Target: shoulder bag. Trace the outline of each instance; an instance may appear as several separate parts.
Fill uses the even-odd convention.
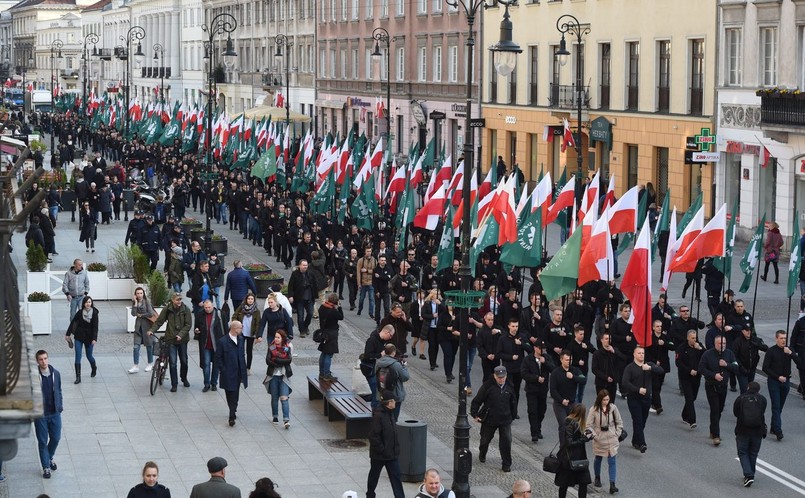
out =
[[[628,437],[629,435],[624,426],[621,418],[621,431],[619,435],[618,436],[618,441],[621,442],[625,441]],[[617,419],[613,418],[614,423],[615,421],[615,426],[617,430]]]
[[[560,462],[557,456],[555,456],[554,452],[559,443],[557,442],[553,449],[551,451],[548,456],[544,457],[543,464],[543,471],[546,472],[555,474],[559,471],[560,467]]]

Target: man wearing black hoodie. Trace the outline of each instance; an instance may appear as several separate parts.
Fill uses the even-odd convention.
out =
[[[380,400],[381,405],[373,410],[371,430],[369,437],[370,447],[370,469],[367,481],[367,487],[366,498],[372,498],[376,496],[375,492],[381,471],[385,466],[393,492],[394,498],[405,498],[404,492],[401,480],[401,472],[399,462],[400,445],[392,413],[396,404],[396,399],[393,392],[387,390],[382,393]]]

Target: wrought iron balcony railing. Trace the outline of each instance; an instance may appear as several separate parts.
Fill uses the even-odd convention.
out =
[[[805,93],[799,94],[790,92],[782,94],[777,94],[761,95],[761,125],[772,125],[795,126],[805,127]]]
[[[581,97],[581,104],[582,108],[589,108],[589,86],[585,86],[581,87],[582,91],[580,96],[575,85],[560,85],[551,83],[550,87],[549,106],[554,108],[567,109],[577,109],[579,105],[579,100]]]

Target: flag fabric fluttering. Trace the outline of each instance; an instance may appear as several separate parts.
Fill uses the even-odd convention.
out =
[[[576,289],[579,272],[579,265],[581,242],[581,230],[575,230],[574,232],[556,253],[540,275],[540,281],[542,282],[546,297],[550,301],[567,294]]]
[[[707,257],[724,256],[725,252],[726,222],[726,204],[722,204],[721,207],[693,241],[685,250],[679,251],[669,265],[670,270],[673,272],[683,271],[688,272],[694,270],[698,260]]]
[[[787,286],[787,295],[790,299],[793,295],[798,282],[800,281],[800,274],[802,262],[802,248],[800,245],[801,242],[799,226],[799,214],[795,211],[793,226],[792,237],[791,253]]]
[[[633,320],[632,327],[632,332],[637,343],[644,347],[650,346],[652,342],[651,326],[652,318],[652,289],[650,252],[651,248],[650,241],[650,224],[645,223],[639,234],[634,250],[626,267],[621,284],[621,289],[632,305]]]
[[[744,276],[744,279],[739,290],[742,293],[748,291],[751,285],[752,279],[761,256],[761,251],[763,244],[763,240],[765,228],[765,221],[766,217],[765,213],[750,241],[739,265]]]

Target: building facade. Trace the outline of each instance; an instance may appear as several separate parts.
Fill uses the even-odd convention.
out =
[[[456,159],[461,155],[464,134],[463,129],[466,108],[466,42],[468,26],[464,12],[449,6],[442,0],[330,0],[317,2],[317,55],[318,65],[316,129],[319,134],[364,133],[374,141],[387,132],[386,118],[377,119],[376,102],[381,101],[389,113],[393,152],[405,161],[410,144],[417,143],[422,147],[434,136],[439,149],[443,144],[446,154]],[[372,33],[377,27],[387,30],[390,42],[380,41],[377,45],[379,55],[374,55],[376,43]],[[480,70],[476,61],[472,100],[476,101]],[[480,23],[480,17],[476,22],[476,31]],[[386,102],[390,90],[390,104]],[[477,50],[475,61],[480,60]]]
[[[765,214],[766,221],[776,221],[786,241],[791,237],[793,217],[805,211],[805,95],[799,95],[805,86],[805,2],[788,0],[774,2],[721,0],[719,4],[720,14],[720,45],[718,93],[718,146],[721,156],[716,172],[717,199],[724,199],[730,205],[738,198],[740,209],[739,225],[745,237],[749,235]],[[805,220],[800,217],[800,226],[805,226]],[[766,160],[765,149],[770,154]]]
[[[577,108],[580,99],[583,108],[581,145],[584,177],[600,169],[604,178],[615,174],[617,196],[637,184],[653,183],[661,202],[667,190],[671,190],[671,204],[683,212],[702,189],[707,214],[713,213],[713,163],[693,163],[687,145],[698,140],[711,145],[715,141],[713,123],[716,47],[716,9],[692,0],[641,2],[621,0],[563,0],[543,2],[523,2],[509,9],[513,26],[513,38],[523,49],[514,72],[507,78],[498,77],[491,63],[484,63],[483,115],[486,121],[482,144],[485,166],[493,163],[498,155],[509,165],[516,162],[529,180],[536,180],[541,172],[550,172],[556,179],[567,166],[568,177],[577,171],[577,153],[572,147],[561,153],[562,120],[566,118],[575,134],[578,125]],[[585,31],[580,48],[576,36],[566,35],[566,45],[570,55],[565,66],[556,54],[560,47],[559,17],[572,13]],[[503,7],[485,11],[484,39],[496,41]],[[583,97],[578,97],[576,76],[581,76]],[[490,50],[484,50],[484,59],[491,60]],[[624,12],[629,12],[629,22],[624,22]]]

